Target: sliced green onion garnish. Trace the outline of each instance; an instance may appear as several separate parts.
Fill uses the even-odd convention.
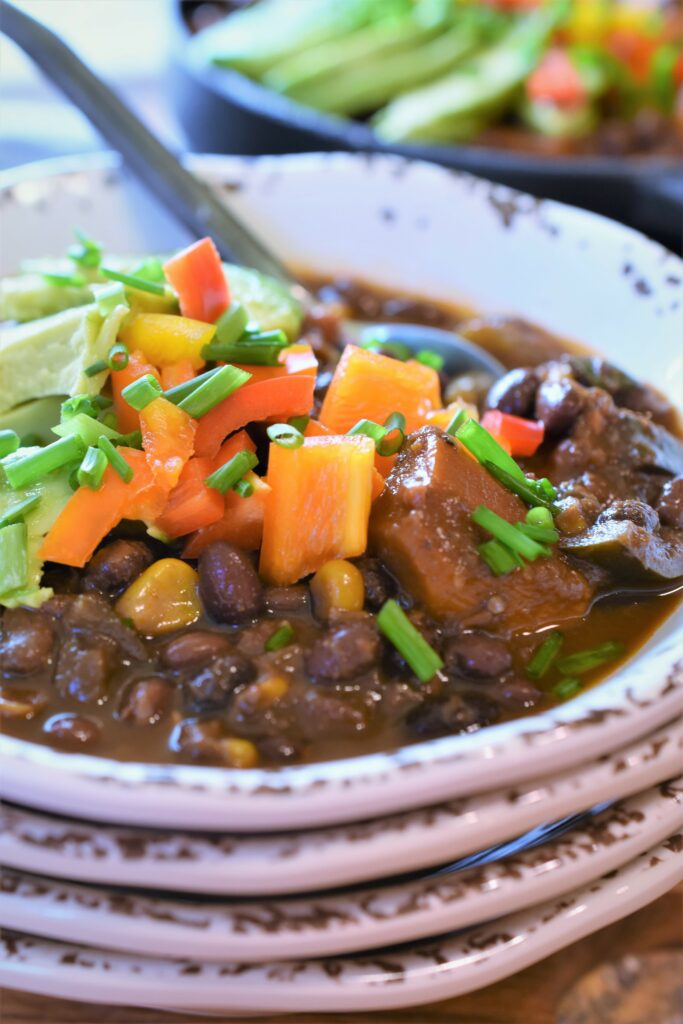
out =
[[[435,371],[440,372],[443,368],[445,360],[439,353],[431,350],[420,350],[415,357],[416,361],[435,370]]]
[[[475,420],[469,419],[458,428],[455,436],[475,457],[482,464],[491,463],[509,474],[521,482],[527,481],[522,470],[515,461],[485,429]]]
[[[7,480],[13,489],[25,488],[39,480],[49,473],[65,465],[69,462],[83,457],[86,447],[78,435],[69,435],[58,440],[37,451],[19,458],[7,457],[2,463]]]
[[[100,421],[82,413],[68,418],[52,428],[52,432],[61,437],[66,437],[70,435],[75,435],[82,441],[84,448],[97,445],[99,437],[103,434],[108,437],[110,441],[118,440],[121,436],[118,431]]]
[[[41,497],[38,493],[23,499],[6,511],[0,518],[0,529],[6,526],[24,521],[25,517],[40,503]]]
[[[39,434],[30,432],[22,436],[20,447],[25,448],[43,446],[43,439]]]
[[[102,246],[76,228],[74,232],[79,244],[72,245],[68,250],[68,255],[71,260],[82,267],[93,268],[97,268],[101,262],[102,254]]]
[[[542,489],[538,486],[539,482],[530,480],[522,474],[522,478],[511,474],[494,463],[489,461],[484,461],[483,464],[489,473],[512,492],[516,494],[528,505],[536,506],[540,505],[544,506],[553,513],[558,512],[558,508]]]
[[[224,361],[250,365],[263,365],[274,366],[278,365],[279,357],[283,349],[289,345],[287,338],[283,334],[283,340],[275,341],[254,336],[254,338],[244,338],[236,342],[228,344],[213,341],[202,348],[201,355],[206,361]]]
[[[133,479],[134,473],[132,468],[105,435],[101,435],[98,439],[97,446],[104,454],[107,460],[114,470],[121,478],[124,482],[128,483]]]
[[[236,485],[248,471],[256,467],[258,460],[255,454],[247,450],[243,450],[235,455],[227,462],[212,473],[205,481],[208,486],[224,494]]]
[[[118,447],[126,446],[130,448],[141,449],[143,448],[141,431],[137,430],[126,434],[121,434],[114,438],[111,438],[113,444]]]
[[[124,273],[105,267],[100,267],[101,274],[108,279],[122,283],[126,287],[163,297],[167,294],[165,285],[147,280],[143,277]]]
[[[546,674],[560,650],[564,641],[564,637],[562,633],[558,631],[552,631],[535,651],[527,666],[527,675],[534,680],[539,680]]]
[[[417,628],[411,622],[395,600],[389,599],[376,616],[378,628],[403,657],[420,681],[426,684],[443,666],[443,662],[439,655],[424,638]]]
[[[518,522],[516,525],[517,529],[532,539],[543,544],[555,544],[559,539],[559,533],[556,529],[525,523]]]
[[[383,426],[367,419],[360,420],[346,433],[350,436],[368,436],[374,441],[378,454],[382,456],[390,456],[396,454],[401,447],[405,439],[405,418],[400,412],[394,412],[387,418]],[[391,433],[396,435],[390,438]]]
[[[546,498],[552,502],[557,498],[557,491],[549,479],[544,477],[532,482],[538,488],[539,492],[545,495]]]
[[[105,454],[100,448],[94,447],[89,447],[86,452],[85,456],[78,469],[76,475],[76,479],[79,486],[85,486],[92,490],[97,490],[101,487],[104,473],[108,464],[108,460]]]
[[[254,492],[254,487],[252,483],[244,478],[238,481],[232,488],[240,497],[245,498],[251,497]]]
[[[60,410],[60,419],[62,423],[74,416],[81,414],[94,418],[98,417],[102,410],[109,408],[112,404],[112,400],[104,396],[98,395],[82,395],[77,395],[65,400],[61,405]]]
[[[608,641],[593,648],[571,654],[557,662],[560,673],[570,676],[583,674],[622,655],[625,651],[625,645],[618,641]]]
[[[215,342],[228,345],[233,344],[241,337],[247,326],[248,320],[248,314],[244,306],[238,302],[232,302],[230,306],[223,312],[216,322]]]
[[[126,369],[129,361],[129,352],[127,346],[123,343],[117,342],[109,349],[107,361],[109,369],[113,371]]]
[[[460,409],[455,414],[446,429],[446,433],[452,436],[455,436],[458,430],[467,421],[471,418],[464,409]]]
[[[92,377],[109,370],[109,367],[107,362],[103,360],[99,360],[84,369],[84,373],[89,377]]]
[[[553,687],[551,691],[553,695],[560,699],[566,699],[574,695],[582,688],[582,684],[579,679],[572,677],[568,677],[561,680]]]
[[[24,522],[10,524],[0,529],[0,595],[7,594],[27,585],[28,580],[27,530]]]
[[[14,430],[8,429],[0,430],[0,458],[4,458],[5,456],[14,453],[20,446],[20,440],[19,436]]]
[[[277,629],[269,638],[265,643],[265,650],[269,652],[274,652],[279,650],[288,645],[294,639],[295,633],[294,629],[290,624],[286,623]]]
[[[362,348],[392,357],[401,361],[407,361],[413,357],[413,353],[409,346],[401,342],[386,340],[371,336],[361,340],[360,344]]]
[[[496,539],[508,547],[511,551],[516,552],[528,560],[533,561],[544,554],[544,548],[535,541],[521,533],[514,525],[509,523],[494,512],[484,506],[478,506],[470,517],[474,523],[491,534]]]
[[[213,376],[197,387],[186,397],[178,403],[178,407],[195,419],[201,418],[217,405],[243,385],[251,378],[251,374],[237,367],[230,365],[226,365],[219,368]]]
[[[294,426],[288,423],[277,423],[268,427],[266,432],[269,439],[281,447],[292,449],[300,448],[304,443],[305,438],[301,432]]]
[[[164,394],[160,384],[152,374],[145,374],[122,389],[121,393],[127,404],[137,411],[141,411],[154,400]]]
[[[161,261],[155,257],[146,257],[130,269],[130,273],[134,276],[150,282],[165,282],[165,273]]]
[[[169,389],[164,392],[164,397],[168,400],[177,405],[184,399],[191,394],[202,384],[214,377],[219,371],[221,367],[215,367],[181,384],[175,386]]]
[[[522,565],[522,561],[517,554],[495,539],[486,542],[477,547],[477,552],[495,576],[506,575]]]
[[[310,416],[306,415],[292,417],[287,421],[289,425],[293,427],[302,433],[305,431],[310,421]]]
[[[48,283],[63,287],[71,287],[78,288],[83,287],[87,284],[86,280],[82,275],[76,274],[66,274],[47,272],[43,272],[42,276]]]
[[[537,506],[529,509],[525,517],[526,523],[530,525],[549,528],[553,528],[554,522],[550,509],[545,506]]]

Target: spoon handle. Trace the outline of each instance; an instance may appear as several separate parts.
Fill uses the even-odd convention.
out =
[[[0,0],[0,29],[15,42],[88,118],[101,135],[122,155],[130,169],[162,204],[198,238],[210,234],[224,258],[248,265],[292,285],[297,283],[277,258],[216,198],[211,189],[184,168],[178,160],[127,107],[109,87],[88,68],[54,32],[21,11],[7,0]]]

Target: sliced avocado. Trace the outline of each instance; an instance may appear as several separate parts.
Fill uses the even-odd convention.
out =
[[[0,518],[28,498],[39,496],[39,503],[25,515],[28,538],[28,581],[25,587],[3,595],[0,599],[0,604],[10,608],[22,605],[38,607],[53,595],[51,588],[40,588],[43,565],[38,553],[43,540],[73,492],[68,482],[69,470],[63,469],[48,474],[40,481],[23,490],[13,490],[5,480],[4,474],[0,474]],[[39,449],[23,448],[18,450],[14,457],[21,457]]]
[[[238,301],[244,305],[251,320],[258,322],[263,330],[282,329],[291,341],[296,341],[299,336],[303,317],[301,305],[293,296],[286,286],[273,278],[246,267],[230,264],[224,264],[232,299]]]
[[[51,395],[95,394],[101,390],[108,371],[89,377],[84,372],[86,368],[97,361],[105,359],[110,348],[115,341],[120,325],[129,312],[128,306],[119,305],[104,319],[94,304],[69,310],[29,323],[3,328],[0,332],[0,414],[26,401]]]
[[[54,439],[52,431],[53,425],[59,421],[61,403],[65,396],[60,395],[29,401],[0,415],[0,430],[13,429],[21,438],[29,435],[39,438],[42,444],[51,443]]]
[[[93,301],[93,293],[90,286],[80,287],[68,287],[49,283],[40,273],[26,273],[15,276],[5,277],[0,281],[0,321],[12,321],[23,323],[46,317],[70,308],[84,305]]]

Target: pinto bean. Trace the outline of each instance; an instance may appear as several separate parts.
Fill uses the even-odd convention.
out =
[[[497,677],[508,671],[512,663],[511,654],[504,642],[483,633],[469,633],[446,641],[443,654],[446,671],[450,675],[478,678],[492,678]]]
[[[0,642],[0,668],[12,674],[28,674],[39,670],[50,664],[54,640],[54,630],[51,618],[43,613],[21,608],[6,610],[2,623],[2,630]]]
[[[491,409],[497,409],[503,412],[523,417],[527,416],[532,409],[538,386],[538,380],[533,370],[528,368],[518,368],[510,371],[497,381],[491,388],[487,397],[487,407]]]
[[[172,696],[172,688],[168,681],[161,677],[153,676],[136,680],[126,691],[118,712],[118,717],[122,720],[136,726],[156,724],[169,709]]]
[[[90,718],[73,714],[56,714],[46,721],[43,727],[43,732],[49,736],[51,741],[58,744],[72,747],[89,746],[96,742],[101,737],[101,728],[99,723]]]
[[[236,622],[256,616],[263,606],[263,587],[248,555],[227,542],[217,541],[205,548],[199,559],[199,591],[206,610],[218,622]]]
[[[228,637],[220,633],[198,629],[184,633],[165,644],[160,653],[160,661],[165,667],[175,670],[183,669],[189,666],[205,663],[230,652],[232,646]]]
[[[187,706],[194,712],[207,712],[219,710],[226,707],[235,688],[240,685],[251,682],[255,678],[256,670],[253,661],[238,653],[221,656],[203,668],[184,683]]]
[[[89,591],[96,591],[113,597],[121,594],[153,561],[152,552],[144,542],[119,539],[112,542],[99,549],[90,560],[84,575],[84,590]]]
[[[375,627],[367,618],[342,622],[329,630],[313,644],[306,657],[306,668],[312,678],[334,681],[348,680],[369,670],[378,662],[381,648],[379,636]]]
[[[664,485],[657,506],[657,511],[662,525],[683,530],[683,475],[667,481]]]

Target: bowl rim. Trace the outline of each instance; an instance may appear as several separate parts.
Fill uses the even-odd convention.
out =
[[[185,822],[199,821],[209,808],[223,810],[215,827],[233,827],[238,831],[333,823],[435,802],[462,793],[497,788],[501,772],[516,764],[516,779],[531,778],[544,761],[560,769],[621,746],[674,716],[683,690],[683,666],[677,634],[649,644],[597,686],[558,708],[465,734],[428,740],[380,753],[362,754],[330,761],[273,768],[243,769],[120,761],[105,757],[56,751],[48,746],[0,735],[0,792],[26,803],[59,808],[62,788],[70,780],[86,802],[91,816],[98,818],[104,792],[117,797],[120,821],[132,788],[142,788],[151,799],[158,800],[161,817],[170,815],[180,791],[198,806],[185,808]],[[107,152],[37,162],[0,173],[0,198],[26,180],[42,179],[47,187],[58,189],[61,180],[84,174],[120,186],[125,184],[118,156]],[[213,183],[223,174],[229,182],[252,175],[276,162],[285,174],[319,167],[328,176],[334,172],[329,153],[256,158],[203,155],[188,156],[188,164]],[[404,180],[413,166],[428,167],[448,184],[472,176],[392,154],[340,154],[334,169],[358,166],[390,176],[400,163]],[[674,262],[683,275],[683,261],[630,228],[614,225],[625,237]],[[549,206],[562,208],[564,215],[603,222],[609,219],[550,200],[541,201]],[[412,797],[402,791],[417,774],[430,786],[427,801],[411,781]],[[526,194],[495,184],[496,194],[516,198]],[[357,800],[372,790],[375,795],[360,808]],[[525,769],[521,763],[534,751],[533,768]],[[32,783],[45,782],[46,792],[32,792]],[[226,811],[220,800],[229,794],[234,806]],[[455,776],[468,774],[466,791]]]

